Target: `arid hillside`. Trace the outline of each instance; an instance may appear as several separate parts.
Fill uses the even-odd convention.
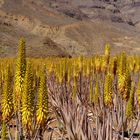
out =
[[[133,53],[138,54],[140,53],[140,14],[140,3],[138,0],[134,3],[128,0],[123,1],[123,3],[115,2],[104,2],[97,0],[77,0],[36,0],[38,1],[30,0],[0,0],[0,57],[12,57],[16,55],[18,41],[20,37],[25,37],[27,44],[27,52],[28,56],[36,57],[57,56],[67,56],[71,57],[79,55],[84,55],[88,56],[99,53],[103,53],[105,43],[110,43],[112,46],[112,53],[117,53],[123,50],[129,53]]]

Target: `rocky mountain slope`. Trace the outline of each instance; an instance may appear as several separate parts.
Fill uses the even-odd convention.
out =
[[[36,0],[38,1],[30,0],[0,0],[0,57],[12,57],[16,55],[17,45],[19,37],[25,37],[27,41],[27,52],[28,56],[36,57],[57,56],[71,56],[84,55],[88,56],[99,53],[103,53],[104,45],[109,42],[112,46],[112,53],[117,53],[123,50],[129,53],[133,53],[138,54],[140,53],[140,12],[140,1],[138,0],[134,2],[128,0],[120,1],[116,0],[116,2],[107,0],[102,1],[98,0]]]

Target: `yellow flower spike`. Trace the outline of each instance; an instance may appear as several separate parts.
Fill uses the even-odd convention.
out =
[[[74,61],[73,68],[73,76],[76,77],[78,76],[77,68],[76,61]]]
[[[101,62],[102,62],[100,57],[96,57],[95,60],[95,68],[97,73],[100,73],[101,69]]]
[[[48,66],[50,67],[46,67],[48,68],[48,73],[51,74],[53,72],[54,64],[52,63]]]
[[[105,60],[107,64],[109,64],[110,52],[110,47],[111,49],[110,44],[106,44],[105,47]]]
[[[27,69],[25,75],[25,80],[23,89],[22,100],[22,110],[21,108],[22,116],[22,123],[26,129],[27,126],[27,128],[31,128],[31,124],[33,116],[33,109],[34,101],[33,86],[33,76],[31,67],[31,63],[29,61],[27,64]]]
[[[134,84],[133,82],[131,89],[130,96],[127,103],[126,110],[126,117],[130,120],[133,118],[134,114]]]
[[[96,83],[94,91],[93,101],[95,105],[98,105],[99,103],[100,91],[99,82],[97,78],[96,79]]]
[[[91,72],[92,74],[94,71],[94,62],[92,58],[90,58],[90,60]]]
[[[108,66],[106,59],[106,57],[103,57],[101,60],[101,70],[104,74],[107,70],[107,66]]]
[[[41,79],[40,78],[40,83],[38,97],[37,104],[36,119],[38,125],[44,126],[45,122],[46,122],[48,114],[48,94],[46,84],[46,73],[44,68],[43,70],[40,77]]]
[[[78,59],[78,63],[79,71],[81,71],[83,66],[83,58],[84,60],[83,56],[80,56]]]
[[[2,126],[1,135],[1,139],[3,140],[7,140],[8,138],[8,132],[7,125],[3,120]]]
[[[113,57],[113,59],[112,57],[110,61],[109,68],[110,72],[115,76],[117,72],[117,57]]]
[[[110,44],[106,44],[105,47],[105,56],[110,56],[110,48],[111,48]]]
[[[82,74],[85,78],[86,77],[87,69],[87,63],[85,63],[85,60],[83,63]]]
[[[21,39],[19,43],[18,55],[16,63],[16,70],[15,74],[14,89],[14,94],[13,98],[14,102],[13,100],[14,106],[14,110],[16,111],[20,108],[20,104],[22,91],[24,78],[26,69],[26,57],[25,44],[25,40],[23,39]]]
[[[123,75],[126,71],[127,62],[127,58],[125,53],[124,54],[123,52],[119,58],[118,63],[119,61],[118,70],[117,68],[118,75]]]
[[[70,83],[71,78],[72,74],[71,72],[72,72],[70,64],[68,67],[68,71],[67,78],[68,83]]]
[[[63,72],[62,77],[64,78],[65,77],[66,79],[67,69],[67,58],[64,58],[63,63]]]
[[[110,73],[106,75],[104,89],[104,102],[105,106],[110,107],[108,108],[112,107],[113,100],[112,97],[112,76]]]
[[[119,75],[118,80],[118,88],[119,92],[124,100],[128,100],[130,92],[131,86],[131,76],[127,65],[126,71],[123,75]]]
[[[59,83],[62,83],[63,79],[63,74],[64,66],[62,62],[62,59],[61,62],[59,64],[59,72],[58,76],[59,80]]]
[[[86,76],[89,77],[91,72],[91,66],[89,58],[87,61],[86,74]]]
[[[9,65],[6,71],[4,83],[2,98],[2,105],[1,103],[2,109],[2,116],[3,120],[9,120],[10,116],[11,117],[13,110],[13,104],[12,91],[11,82],[12,78],[11,75],[10,68]]]

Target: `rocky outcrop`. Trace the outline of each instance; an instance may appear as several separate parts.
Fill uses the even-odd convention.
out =
[[[76,16],[77,14],[79,18],[80,17],[81,20],[87,18],[87,17],[90,19],[97,19],[110,20],[113,22],[124,23],[134,26],[136,25],[134,24],[140,21],[140,16],[139,18],[140,12],[140,1],[138,0],[122,0],[124,1],[116,0],[104,0],[106,1],[98,0],[82,0],[68,1],[62,0],[60,3],[59,0],[52,1],[48,0],[46,1],[50,2],[52,6],[54,2],[56,6],[57,4],[57,7],[52,7],[55,9],[71,17],[76,18]]]
[[[27,54],[30,56],[37,57],[42,56],[44,57],[52,55],[59,56],[72,56],[85,55],[87,56],[99,53],[103,53],[104,49],[104,45],[109,42],[113,45],[112,50],[113,53],[118,53],[122,50],[133,53],[139,53],[139,46],[140,42],[139,39],[140,35],[139,28],[139,16],[137,13],[139,10],[138,5],[138,1],[134,7],[130,4],[124,3],[123,7],[120,3],[112,2],[108,2],[96,0],[87,0],[85,3],[85,0],[77,0],[73,1],[65,0],[40,0],[36,1],[30,0],[4,0],[0,5],[0,47],[1,51],[0,56],[14,56],[16,53],[16,48],[18,39],[22,36],[26,37],[27,43],[27,50],[28,50]],[[137,9],[137,12],[134,11]]]

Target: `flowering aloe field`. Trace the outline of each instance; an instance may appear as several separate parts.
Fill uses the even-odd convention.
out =
[[[135,139],[136,140],[140,139],[140,122],[139,124],[140,116],[140,56],[130,55],[129,56],[123,52],[119,55],[113,56],[110,55],[110,46],[108,43],[105,47],[105,51],[104,55],[98,55],[91,57],[85,57],[81,56],[76,58],[62,58],[52,57],[35,59],[35,58],[26,58],[26,47],[24,39],[21,39],[19,43],[17,58],[1,58],[0,62],[0,135],[2,140],[79,140],[123,140],[127,139],[131,140]]]

